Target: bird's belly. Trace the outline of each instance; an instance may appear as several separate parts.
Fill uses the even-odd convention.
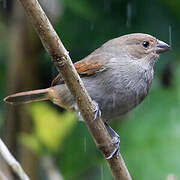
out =
[[[117,91],[113,91],[110,93],[104,94],[103,98],[94,97],[93,99],[98,103],[102,113],[102,117],[104,121],[107,121],[117,119],[124,115],[135,107],[142,102],[146,95],[147,95],[147,91],[146,91],[143,89],[138,89],[138,93],[135,89],[125,89],[121,90],[121,89]]]

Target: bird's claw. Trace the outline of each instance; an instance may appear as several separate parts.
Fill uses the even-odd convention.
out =
[[[92,122],[93,122],[98,118],[96,117],[101,117],[101,111],[97,102],[95,101],[93,101],[93,103],[95,107],[94,113],[94,117]]]
[[[106,123],[105,124],[106,128],[112,138],[112,142],[115,146],[115,148],[113,152],[106,158],[107,160],[111,159],[111,158],[119,153],[120,147],[120,138],[118,134]]]
[[[95,107],[94,111],[92,112],[94,112],[94,116],[92,122],[93,122],[99,117],[101,117],[101,111],[97,102],[95,101],[93,101],[93,103]],[[78,113],[79,120],[83,121],[83,119],[81,115],[81,113],[79,110]]]
[[[79,121],[84,121],[82,115],[81,117],[81,112],[79,110],[78,115]]]
[[[107,157],[106,156],[106,160],[108,160],[112,158],[114,156],[118,155],[120,148],[120,138],[117,137],[116,139],[115,136],[112,140],[112,143],[115,144],[115,148],[113,152]]]

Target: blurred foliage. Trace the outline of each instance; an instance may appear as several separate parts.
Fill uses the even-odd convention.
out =
[[[47,103],[43,103],[39,102],[31,105],[27,107],[30,114],[32,114],[34,122],[34,130],[32,134],[32,135],[25,134],[21,134],[20,137],[22,142],[27,146],[37,153],[43,154],[44,153],[51,153],[56,152],[61,149],[62,144],[66,135],[72,130],[75,120],[75,116],[73,113],[67,112],[61,113],[57,112],[57,110],[53,108],[49,105]]]
[[[97,9],[94,9],[94,8],[91,2],[89,1],[80,0],[78,1],[68,0],[64,0],[64,4],[67,6],[65,7],[71,10],[69,11],[71,11],[75,14],[79,15],[79,16],[84,18],[88,20],[95,19],[97,17],[98,13]]]
[[[65,46],[68,50],[74,62],[82,58],[87,55],[107,40],[129,33],[136,32],[143,32],[151,34],[160,39],[170,43],[172,47],[172,51],[162,55],[155,68],[155,79],[149,95],[141,105],[128,115],[128,120],[119,122],[114,122],[110,125],[120,134],[121,140],[121,152],[125,160],[127,166],[134,180],[165,180],[169,173],[173,173],[180,179],[180,123],[179,119],[180,115],[180,94],[180,64],[179,60],[180,56],[180,36],[179,32],[180,26],[180,4],[179,0],[170,1],[166,0],[123,0],[119,1],[115,0],[80,0],[76,1],[70,0],[64,0],[64,12],[60,18],[54,26],[61,38]],[[105,161],[97,150],[93,141],[84,123],[76,121],[73,114],[66,112],[57,112],[57,109],[45,103],[36,103],[27,107],[34,120],[34,129],[31,135],[24,134],[20,134],[20,140],[40,156],[49,153],[55,160],[57,166],[67,180],[108,180],[112,179],[111,173]],[[6,68],[8,53],[8,40],[5,28],[10,28],[6,25],[0,22],[0,64],[1,68],[0,75],[0,97],[1,99],[8,93],[5,91],[7,70]],[[57,73],[48,56],[43,49],[41,55],[42,60],[41,63],[41,87],[48,87],[51,80]],[[0,125],[2,125],[3,119],[3,103],[1,103],[0,118]],[[171,82],[169,86],[164,85],[162,79],[163,76]],[[167,69],[172,73],[169,74],[165,73]]]

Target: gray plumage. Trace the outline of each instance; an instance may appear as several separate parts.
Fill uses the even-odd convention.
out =
[[[153,67],[160,53],[167,51],[170,47],[165,43],[148,34],[134,33],[136,34],[125,35],[107,42],[88,56],[75,64],[76,69],[81,76],[83,82],[89,94],[93,100],[97,102],[102,113],[102,117],[104,121],[116,119],[125,114],[141,103],[148,93],[153,79]],[[74,100],[60,76],[53,81],[53,86],[44,90],[41,99],[37,96],[36,100],[41,100],[48,99],[59,106],[63,107],[67,109],[74,110],[76,105]],[[25,103],[25,99],[22,102],[23,96],[27,98],[27,92],[9,96],[4,100],[10,103]],[[33,91],[33,97],[32,101],[35,101],[34,98],[37,91]]]

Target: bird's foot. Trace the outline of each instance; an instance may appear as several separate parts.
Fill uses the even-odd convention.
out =
[[[83,117],[82,116],[80,111],[78,111],[78,117],[79,121],[84,121]]]
[[[115,148],[113,152],[107,157],[105,158],[108,160],[112,158],[112,157],[117,155],[119,153],[120,147],[120,138],[118,134],[106,123],[105,122],[105,126],[108,132],[112,138],[112,143],[115,144]]]
[[[101,117],[101,111],[97,102],[95,101],[93,101],[94,107],[95,105],[94,113],[94,117],[92,121],[93,123],[97,118]],[[78,117],[80,121],[84,121],[80,111],[77,110],[75,111],[78,111]],[[78,109],[77,107],[76,109]]]
[[[101,111],[97,102],[93,100],[93,103],[95,107],[94,113],[94,117],[92,122],[94,122],[97,118],[101,117]]]

